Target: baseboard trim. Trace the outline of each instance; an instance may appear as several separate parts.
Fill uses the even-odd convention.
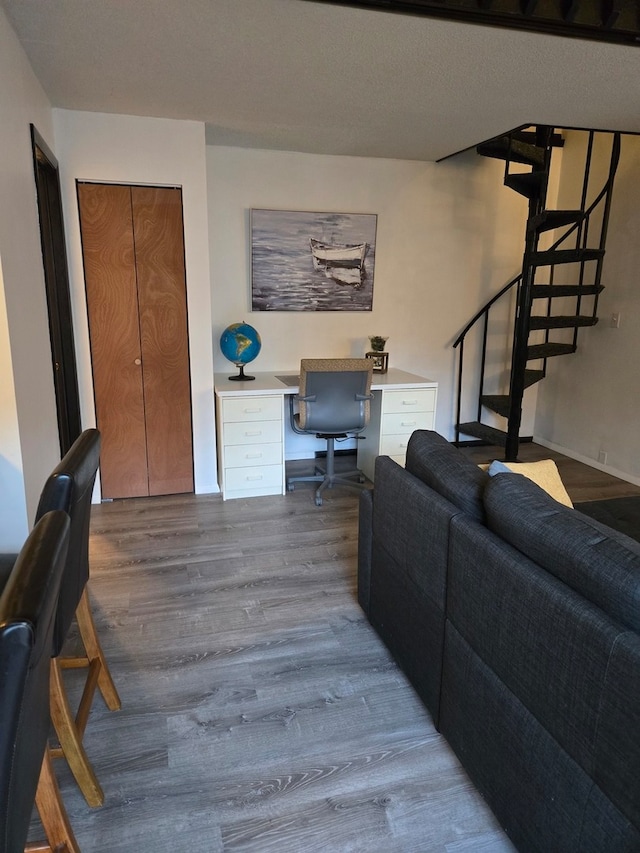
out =
[[[497,446],[490,442],[480,439],[470,439],[466,440],[461,440],[457,441],[453,440],[450,442],[456,447],[462,448],[467,447],[492,446]],[[522,436],[518,439],[520,443],[530,443],[534,441],[533,436]]]
[[[617,469],[612,466],[602,464],[592,459],[563,446],[534,435],[533,439],[535,443],[573,459],[629,483],[640,487],[640,477],[635,477]]]

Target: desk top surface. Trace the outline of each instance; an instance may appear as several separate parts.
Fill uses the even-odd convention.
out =
[[[295,372],[280,371],[278,374],[266,372],[252,372],[249,365],[249,373],[256,378],[251,381],[237,381],[229,380],[229,373],[216,373],[214,377],[214,391],[220,397],[255,395],[281,395],[294,394],[298,392],[298,385],[283,381],[277,376],[296,376]],[[386,374],[374,373],[372,381],[372,390],[415,388],[437,388],[437,382],[396,368],[389,368]]]

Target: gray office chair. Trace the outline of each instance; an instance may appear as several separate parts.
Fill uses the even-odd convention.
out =
[[[317,438],[326,439],[326,468],[323,472],[318,466],[314,475],[287,477],[287,489],[292,492],[298,482],[316,482],[320,484],[315,493],[315,504],[322,506],[322,492],[327,488],[339,485],[362,490],[365,478],[358,469],[335,474],[335,441],[355,436],[364,430],[369,421],[373,362],[369,359],[348,358],[344,359],[301,359],[299,394],[290,396],[290,413],[292,430],[300,434],[314,434]],[[299,403],[299,412],[295,412],[294,401]]]

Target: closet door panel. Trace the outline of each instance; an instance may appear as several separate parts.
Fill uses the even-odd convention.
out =
[[[190,492],[194,490],[190,382],[182,207],[182,195],[180,189],[147,187],[131,187],[131,193],[140,318],[140,330],[147,443],[149,495]]]
[[[126,186],[95,184],[78,184],[78,190],[95,397],[97,426],[102,435],[100,476],[103,497],[114,498],[148,494],[146,438],[135,258],[132,225],[130,188]]]

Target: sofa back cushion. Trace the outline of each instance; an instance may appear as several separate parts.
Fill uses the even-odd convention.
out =
[[[640,632],[640,544],[576,511],[563,506],[526,478],[511,474],[499,474],[490,479],[484,491],[486,522],[489,529],[600,608],[618,622]]]
[[[408,443],[406,458],[406,469],[457,507],[467,513],[476,520],[484,523],[485,515],[482,496],[485,485],[489,479],[488,474],[483,471],[443,437],[434,431],[418,430],[412,434]]]

